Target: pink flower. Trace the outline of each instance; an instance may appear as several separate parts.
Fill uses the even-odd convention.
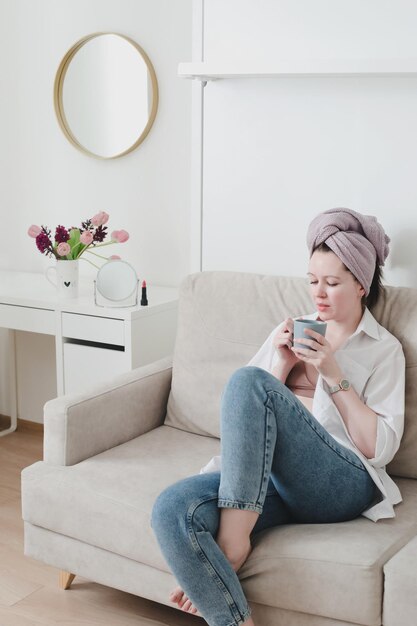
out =
[[[92,224],[97,227],[106,224],[109,218],[109,216],[106,212],[102,211],[92,217],[91,220]]]
[[[129,234],[127,231],[123,230],[117,230],[112,232],[111,237],[112,240],[119,243],[123,243],[126,242],[129,238]]]
[[[66,256],[71,253],[71,249],[69,244],[65,242],[61,242],[57,247],[57,251],[60,257]]]
[[[29,229],[28,230],[28,235],[33,238],[36,238],[38,234],[40,234],[42,231],[40,227],[36,225],[31,225]]]
[[[80,240],[82,244],[87,245],[91,244],[91,243],[93,240],[93,234],[89,231],[83,231],[83,232],[80,237]]]
[[[108,258],[111,260],[119,260],[122,258],[118,255],[112,255]]]

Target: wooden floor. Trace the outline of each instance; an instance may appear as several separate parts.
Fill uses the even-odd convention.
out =
[[[23,524],[21,518],[20,491],[20,473],[23,468],[42,458],[42,426],[19,420],[17,431],[0,438],[0,626],[115,626],[201,626],[206,623],[202,619],[138,597],[76,577],[69,591],[61,590],[58,585],[59,571],[23,555]],[[0,415],[0,429],[7,427]]]

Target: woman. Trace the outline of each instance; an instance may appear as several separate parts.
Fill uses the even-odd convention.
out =
[[[374,305],[382,289],[380,268],[387,257],[389,239],[376,219],[348,209],[332,209],[317,216],[310,225],[307,236],[310,258],[308,273],[312,296],[317,312],[307,317],[327,322],[326,337],[310,329],[305,330],[304,349],[292,346],[293,320],[289,318],[275,328],[250,363],[233,374],[223,392],[221,410],[221,472],[209,470],[220,469],[217,456],[198,475],[184,479],[169,487],[157,498],[152,515],[152,525],[166,560],[181,586],[172,592],[171,600],[184,610],[202,615],[210,626],[255,625],[236,573],[251,553],[251,537],[261,530],[284,523],[331,523],[350,520],[362,514],[373,520],[395,516],[393,506],[401,501],[400,491],[384,469],[398,449],[403,431],[405,362],[401,345],[389,332],[377,323],[367,307]]]

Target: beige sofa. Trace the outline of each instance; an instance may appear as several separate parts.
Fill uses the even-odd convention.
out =
[[[198,471],[212,456],[219,453],[219,404],[222,388],[234,370],[246,364],[270,332],[285,317],[311,312],[312,307],[305,280],[231,272],[207,272],[189,276],[181,286],[178,330],[173,363],[169,358],[133,371],[83,395],[61,397],[46,404],[44,458],[22,472],[22,498],[26,554],[70,573],[169,605],[168,593],[176,583],[160,552],[149,521],[155,497],[169,484]],[[239,574],[257,626],[380,626],[415,626],[417,622],[417,391],[417,290],[390,287],[374,313],[379,321],[403,342],[407,363],[406,427],[402,445],[388,471],[396,476],[405,501],[396,507],[396,518],[374,523],[362,517],[347,523],[320,525],[288,525],[265,530],[255,538],[253,551]]]

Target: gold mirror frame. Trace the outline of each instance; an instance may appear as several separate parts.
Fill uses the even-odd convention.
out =
[[[54,106],[57,119],[60,126],[64,134],[71,143],[83,153],[98,159],[107,160],[121,157],[136,149],[144,140],[148,134],[152,126],[155,119],[158,107],[159,97],[158,84],[154,68],[148,56],[141,46],[130,38],[119,33],[109,32],[98,32],[86,36],[75,43],[68,51],[63,58],[57,71],[54,84]],[[145,62],[151,78],[152,88],[152,106],[148,121],[144,129],[138,138],[129,148],[118,154],[110,156],[103,156],[93,153],[82,145],[76,138],[72,132],[65,115],[63,100],[63,87],[67,70],[71,61],[75,55],[85,44],[93,39],[105,35],[114,35],[122,38],[135,47]]]

